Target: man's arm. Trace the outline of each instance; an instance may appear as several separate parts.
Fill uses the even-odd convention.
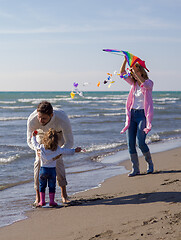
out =
[[[60,125],[61,130],[62,128],[62,133],[64,141],[64,142],[63,146],[60,147],[68,148],[72,148],[73,146],[73,137],[72,130],[69,118],[68,117],[65,112],[61,111],[62,112],[57,111],[58,115],[57,118],[58,116],[57,122],[58,120],[57,124]]]
[[[34,119],[35,112],[33,112],[29,117],[27,121],[27,143],[29,147],[33,150],[34,150],[34,149],[33,145],[31,141],[32,131],[33,133],[36,129],[33,123],[33,119]]]

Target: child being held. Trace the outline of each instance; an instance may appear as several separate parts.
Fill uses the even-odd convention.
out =
[[[40,158],[41,164],[39,177],[39,181],[40,199],[39,206],[43,206],[46,205],[45,198],[45,191],[48,181],[49,193],[49,198],[50,200],[49,205],[52,206],[57,206],[57,204],[54,200],[55,196],[56,182],[56,160],[59,156],[63,154],[68,155],[72,155],[76,152],[80,152],[82,148],[78,147],[74,149],[62,148],[58,145],[58,135],[56,131],[52,128],[51,127],[47,133],[46,131],[42,139],[42,144],[39,144],[36,139],[37,131],[33,131],[31,141],[35,150],[39,150],[40,152]]]

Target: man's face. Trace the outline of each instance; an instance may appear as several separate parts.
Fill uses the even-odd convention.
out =
[[[39,123],[43,126],[45,126],[51,119],[53,115],[54,114],[49,115],[38,112],[37,118],[38,118]]]

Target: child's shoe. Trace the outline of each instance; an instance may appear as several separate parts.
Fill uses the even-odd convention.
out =
[[[55,193],[49,193],[50,203],[49,201],[49,206],[50,206],[54,207],[58,205],[54,200],[55,196]]]
[[[45,198],[45,192],[40,192],[40,201],[38,205],[41,206],[45,206],[46,205]]]

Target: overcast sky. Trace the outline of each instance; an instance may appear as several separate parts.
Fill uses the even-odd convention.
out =
[[[116,82],[108,89],[107,85],[101,84],[99,88],[96,86],[98,81],[103,82],[106,77],[107,72],[113,73],[114,71],[118,71],[123,61],[123,57],[103,52],[102,48],[108,48],[124,50],[128,51],[146,61],[147,68],[150,70],[149,76],[154,82],[154,90],[181,90],[180,60],[181,56],[181,0],[128,0],[50,0],[0,0],[0,72],[1,86],[0,91],[72,91],[73,82],[78,82],[82,90],[88,91],[107,90],[111,91],[118,90],[122,91],[130,89],[125,82],[116,78]],[[82,86],[86,81],[89,85]]]

